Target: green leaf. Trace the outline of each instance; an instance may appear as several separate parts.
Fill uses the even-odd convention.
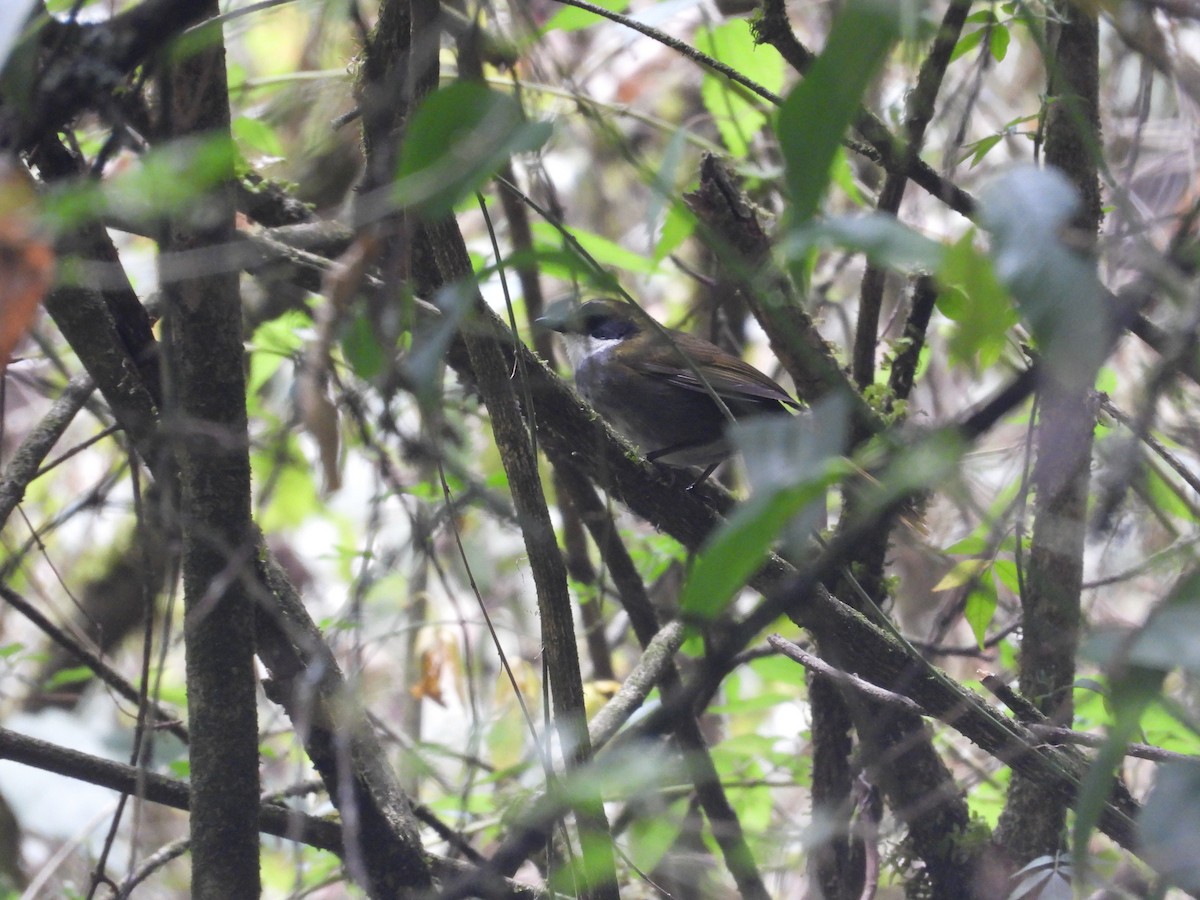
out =
[[[685,207],[676,204],[669,207],[663,222],[659,238],[654,250],[653,259],[656,263],[660,262],[679,247],[695,230],[697,222],[695,215]]]
[[[536,243],[534,248],[515,252],[505,257],[503,261],[506,270],[523,266],[537,266],[543,274],[572,283],[578,283],[581,287],[588,286],[604,293],[617,293],[617,280],[603,270],[598,272],[583,256],[569,246],[562,246],[563,238],[549,225],[539,231],[538,225],[543,223],[535,223],[534,228]],[[480,267],[477,280],[483,280],[493,275],[500,267],[494,264]],[[558,246],[546,246],[542,238],[547,236],[551,239],[557,238]]]
[[[1136,737],[1142,713],[1161,693],[1164,672],[1131,665],[1112,684],[1114,719],[1106,740],[1097,752],[1080,787],[1075,809],[1076,815],[1071,837],[1072,851],[1081,868],[1086,861],[1090,836],[1097,824],[1105,804],[1111,794],[1117,768],[1122,764],[1128,744]]]
[[[844,147],[839,147],[835,154],[830,176],[831,184],[842,192],[853,205],[866,209],[872,207],[872,203],[860,188],[857,178],[856,172]]]
[[[786,527],[790,549],[799,549],[822,518],[825,491],[850,469],[840,456],[848,415],[846,402],[837,396],[825,400],[803,417],[763,417],[734,425],[730,436],[742,452],[753,493],[706,542],[692,568],[679,603],[685,616],[707,620],[720,614],[765,557],[769,549]]]
[[[993,622],[998,603],[994,579],[989,572],[984,573],[968,596],[964,606],[964,618],[970,626],[978,646],[982,649],[988,630]]]
[[[788,522],[824,494],[827,487],[837,479],[838,473],[830,471],[828,478],[799,485],[789,490],[778,491],[765,498],[753,498],[740,506],[708,542],[693,566],[679,604],[684,615],[693,619],[710,620],[721,613],[750,576],[762,563],[771,545]]]
[[[737,70],[749,79],[776,94],[782,87],[784,79],[784,61],[770,45],[757,45],[746,20],[733,20],[722,25],[697,32],[695,39],[697,49]],[[769,120],[766,102],[748,94],[745,88],[732,84],[725,76],[706,70],[701,87],[701,97],[729,152],[738,159],[747,155],[749,142]]]
[[[1000,133],[996,133],[985,137],[975,142],[965,145],[965,149],[969,152],[963,156],[964,160],[969,155],[971,159],[970,167],[973,168],[978,165],[990,150],[994,148],[1003,139],[1004,135]]]
[[[973,245],[974,232],[969,231],[946,249],[936,275],[942,288],[937,301],[938,309],[958,326],[951,333],[948,343],[950,360],[971,368],[986,367],[998,359],[1004,348],[1009,330],[1019,321],[1008,293],[999,282],[989,258],[977,251]]]
[[[256,518],[265,532],[270,533],[294,528],[319,511],[322,506],[312,468],[305,461],[293,438],[286,458],[281,462],[276,454],[251,453],[251,461],[255,484],[272,486],[266,503],[259,509]]]
[[[956,476],[959,462],[966,450],[961,436],[951,427],[934,432],[897,453],[880,476],[874,491],[868,494],[862,512],[867,516],[874,509],[880,509],[914,493],[935,486],[944,488],[948,480]]]
[[[585,251],[599,264],[611,266],[639,274],[653,274],[657,269],[657,264],[646,256],[626,249],[611,240],[589,231],[575,228],[566,229]],[[545,222],[535,222],[533,228],[534,235],[540,245],[562,244],[563,238],[558,229]]]
[[[238,116],[231,124],[232,131],[236,139],[252,149],[269,156],[281,158],[284,154],[284,148],[274,129],[261,119],[244,116]]]
[[[1017,563],[1012,559],[998,559],[993,561],[992,571],[1002,585],[1014,594],[1019,593],[1020,587]]]
[[[1140,727],[1144,741],[1162,749],[1194,756],[1200,755],[1200,735],[1197,731],[1195,723],[1186,720],[1182,721],[1159,704],[1148,708],[1140,721]]]
[[[956,43],[951,55],[951,62],[952,62],[966,55],[979,46],[985,33],[985,29],[981,28],[972,31],[962,36]]]
[[[1178,603],[1171,602],[1157,609],[1140,630],[1128,648],[1128,660],[1138,665],[1166,672],[1178,667],[1193,675],[1200,674],[1200,642],[1196,638],[1200,633],[1200,602]]]
[[[396,201],[429,217],[448,215],[459,201],[475,191],[513,154],[539,149],[551,135],[549,123],[527,121],[518,101],[512,97],[471,82],[459,81],[433,92],[422,101],[409,123],[393,188]]]
[[[987,550],[988,544],[984,535],[977,533],[967,536],[948,546],[941,548],[941,552],[947,555],[966,555],[971,554],[975,555],[982,554]]]
[[[1007,804],[1007,790],[1012,771],[1006,767],[1003,767],[986,779],[982,779],[971,789],[967,799],[972,819],[979,819],[994,829],[998,824],[1000,815]]]
[[[272,320],[266,321],[257,327],[250,342],[250,369],[247,381],[247,393],[252,396],[263,387],[284,361],[297,355],[303,346],[305,335],[312,332],[312,319],[305,311],[289,310]]]
[[[384,370],[386,358],[378,333],[365,311],[360,308],[350,322],[340,341],[343,354],[357,376],[368,381],[372,380]]]
[[[990,562],[985,559],[972,558],[958,561],[944,577],[931,589],[935,592],[944,591],[963,586],[979,580],[981,576],[990,567]]]
[[[85,666],[60,669],[45,682],[44,689],[50,691],[62,687],[84,683],[94,678],[94,672]]]
[[[682,829],[682,823],[687,807],[687,800],[680,800],[653,816],[635,816],[627,832],[627,839],[622,842],[633,863],[642,871],[649,872],[655,868],[674,844]]]
[[[543,34],[553,31],[561,31],[565,32],[579,30],[609,20],[594,13],[575,7],[565,7],[557,12],[545,23],[540,30]],[[592,4],[614,12],[623,12],[629,7],[629,0],[591,0]]]
[[[1009,28],[999,23],[992,27],[989,45],[989,49],[993,57],[996,62],[1002,62],[1006,56],[1011,40],[1011,34]]]
[[[694,220],[682,203],[674,202],[677,194],[676,185],[677,175],[684,158],[688,133],[684,128],[675,130],[663,154],[662,162],[653,179],[651,195],[646,214],[647,235],[655,235],[665,230],[664,220],[674,215],[678,209]],[[664,247],[666,243],[661,235],[652,250],[655,262],[661,261],[677,244]]]
[[[779,112],[778,131],[791,198],[790,210],[793,224],[803,224],[817,213],[821,197],[829,182],[831,166],[845,132],[858,113],[862,95],[886,59],[901,30],[901,10],[891,0],[850,0],[836,19],[824,49],[803,80],[787,97]]]
[[[405,368],[419,396],[426,401],[435,400],[441,388],[445,353],[461,325],[471,313],[474,297],[474,292],[461,282],[442,287],[433,298],[435,304],[442,313],[441,317],[420,324],[413,341],[413,349],[406,360]]]
[[[1153,463],[1146,459],[1142,466],[1142,479],[1146,493],[1151,504],[1160,512],[1185,521],[1192,521],[1194,517],[1190,508],[1168,482]]]
[[[1200,649],[1193,638],[1200,626],[1200,570],[1193,570],[1177,581],[1165,600],[1131,639],[1118,634],[1091,640],[1088,653],[1093,656],[1099,647],[1106,657],[1111,676],[1111,700],[1113,719],[1108,738],[1098,751],[1080,789],[1072,835],[1072,847],[1077,859],[1084,862],[1089,839],[1111,790],[1117,768],[1123,761],[1126,747],[1137,735],[1143,714],[1161,695],[1166,673],[1179,666],[1192,675],[1200,671]]]
[[[1103,366],[1098,372],[1094,388],[1098,393],[1111,394],[1115,392],[1120,382],[1117,372],[1113,368],[1108,366]]]

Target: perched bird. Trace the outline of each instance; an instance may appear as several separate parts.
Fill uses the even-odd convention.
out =
[[[579,393],[619,431],[643,449],[649,460],[675,466],[705,468],[695,485],[701,483],[732,450],[724,434],[728,421],[756,415],[786,413],[788,407],[801,408],[782,387],[757,369],[706,340],[672,329],[657,329],[628,304],[609,299],[593,299],[578,305],[567,299],[552,305],[536,323],[562,334]]]

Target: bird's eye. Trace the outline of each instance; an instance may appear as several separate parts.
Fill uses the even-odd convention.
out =
[[[628,335],[631,329],[631,323],[605,316],[594,316],[588,318],[585,323],[587,332],[591,337],[602,340],[609,340],[622,338]]]

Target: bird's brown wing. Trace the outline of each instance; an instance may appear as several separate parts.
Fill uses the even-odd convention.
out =
[[[673,333],[674,347],[664,344],[661,349],[634,362],[631,366],[644,374],[662,377],[674,385],[691,390],[707,393],[709,389],[679,357],[679,352],[688,355],[700,368],[701,360],[707,381],[712,390],[723,399],[772,400],[797,409],[802,408],[780,385],[751,365],[729,354],[713,360],[710,344],[687,334]]]

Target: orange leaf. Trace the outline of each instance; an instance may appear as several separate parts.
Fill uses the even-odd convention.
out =
[[[10,163],[0,162],[0,374],[4,370],[16,345],[32,326],[40,302],[51,286],[53,274],[54,255],[50,244],[39,235],[36,225],[36,195],[27,174]]]
[[[445,659],[443,649],[439,644],[421,653],[421,677],[417,684],[413,685],[410,689],[412,696],[417,699],[427,698],[445,707],[441,686],[441,677]]]

